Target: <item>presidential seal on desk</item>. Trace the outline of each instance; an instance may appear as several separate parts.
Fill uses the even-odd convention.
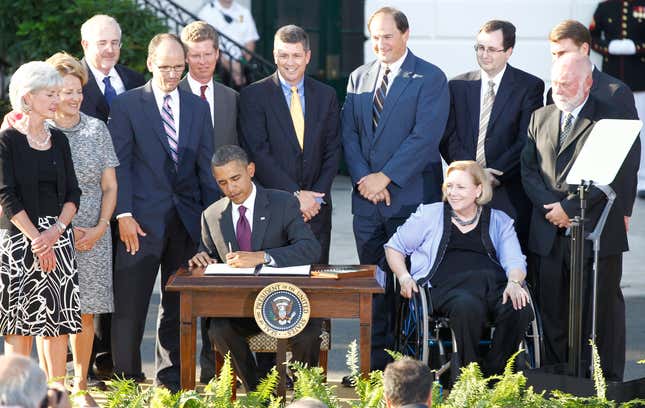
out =
[[[277,282],[267,286],[262,289],[256,298],[254,305],[254,315],[256,323],[264,333],[275,338],[284,339],[292,337],[301,332],[309,321],[310,313],[310,303],[305,293],[299,288],[291,283],[283,282]]]

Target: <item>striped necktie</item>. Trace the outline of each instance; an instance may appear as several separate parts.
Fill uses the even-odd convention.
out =
[[[559,149],[560,149],[564,146],[573,127],[573,116],[571,113],[567,113],[565,117],[565,120],[563,126],[562,126],[559,138]]]
[[[376,90],[374,98],[373,111],[373,129],[374,131],[377,127],[380,119],[384,104],[387,93],[388,86],[389,82],[388,77],[389,73],[391,72],[389,67],[386,67],[381,83],[380,87]]]
[[[177,168],[178,162],[178,136],[176,130],[175,122],[172,110],[171,104],[171,96],[167,94],[164,98],[161,115],[164,129],[167,136],[171,152],[171,156],[174,163]]]
[[[479,129],[476,152],[476,160],[482,167],[486,167],[485,148],[485,142],[488,125],[495,97],[494,87],[495,83],[494,81],[488,81],[488,89],[484,97],[484,102],[480,114]]]

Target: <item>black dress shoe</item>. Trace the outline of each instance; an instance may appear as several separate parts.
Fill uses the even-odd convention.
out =
[[[345,387],[354,388],[354,384],[353,381],[352,376],[347,375],[342,377],[341,384]]]
[[[639,198],[644,199],[645,199],[645,190],[638,190],[637,195]]]
[[[97,379],[95,378],[89,378],[88,376],[87,384],[88,388],[92,389],[93,388],[97,389],[103,392],[107,391],[107,386],[105,382]]]
[[[112,377],[114,372],[114,368],[111,356],[110,354],[105,353],[96,356],[94,364],[93,371],[97,378],[104,379],[108,379]]]

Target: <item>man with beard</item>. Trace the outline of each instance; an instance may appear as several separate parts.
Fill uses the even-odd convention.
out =
[[[528,139],[521,158],[522,182],[533,205],[528,246],[530,251],[536,255],[536,268],[538,287],[538,304],[540,308],[544,332],[546,365],[567,362],[567,342],[570,262],[571,245],[567,230],[571,224],[570,219],[580,214],[579,199],[575,193],[577,186],[565,182],[568,173],[596,122],[606,118],[623,119],[630,113],[590,94],[592,83],[592,66],[587,56],[570,52],[554,61],[551,74],[554,104],[534,111],[528,129]],[[625,360],[625,307],[620,285],[622,270],[622,253],[628,249],[626,230],[623,216],[625,183],[634,183],[640,154],[640,142],[636,141],[611,185],[617,195],[601,237],[598,282],[597,317],[597,344],[605,376],[611,380],[622,380]],[[585,242],[583,317],[583,358],[590,362],[590,348],[587,343],[591,333],[592,255],[591,241]],[[587,197],[587,230],[591,230],[596,224],[606,202],[606,196],[598,189],[592,186]]]

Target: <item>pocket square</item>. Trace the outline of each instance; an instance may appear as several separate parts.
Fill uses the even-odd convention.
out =
[[[262,216],[260,218],[261,222],[262,221],[266,220],[266,217]]]

